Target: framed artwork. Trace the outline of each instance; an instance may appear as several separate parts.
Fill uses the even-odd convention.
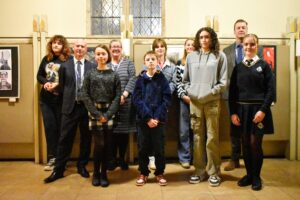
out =
[[[263,46],[263,58],[269,65],[274,75],[275,81],[275,92],[276,90],[276,46],[274,45],[267,45]],[[275,97],[275,103],[276,101],[276,95]]]
[[[263,57],[265,61],[269,64],[271,68],[273,73],[276,74],[276,46],[263,46]]]
[[[19,98],[20,94],[20,85],[19,74],[20,70],[19,65],[19,46],[1,46],[0,44],[0,98]]]

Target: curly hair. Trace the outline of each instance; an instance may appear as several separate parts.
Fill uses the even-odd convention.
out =
[[[54,35],[54,36],[50,38],[49,43],[48,41],[46,49],[47,51],[47,61],[52,61],[55,55],[52,49],[52,43],[58,40],[58,41],[62,43],[62,50],[58,56],[61,61],[65,61],[69,58],[71,53],[68,41],[67,40],[64,36],[60,35]]]
[[[202,31],[205,31],[209,33],[211,39],[210,52],[212,52],[217,58],[219,54],[220,46],[219,41],[216,33],[212,28],[208,27],[204,27],[200,29],[196,32],[194,44],[195,50],[195,51],[199,51],[201,48],[200,39],[200,35]]]

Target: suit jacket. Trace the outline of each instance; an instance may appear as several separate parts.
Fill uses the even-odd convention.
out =
[[[228,99],[228,90],[230,82],[231,75],[234,68],[236,64],[235,61],[236,53],[235,48],[236,44],[234,41],[234,43],[223,49],[223,51],[225,54],[227,58],[227,62],[228,78],[227,90],[222,94],[223,99]],[[263,58],[263,49],[260,45],[258,48],[258,52],[257,53],[260,58]]]
[[[63,99],[62,106],[62,113],[65,114],[70,114],[73,110],[75,105],[76,95],[76,80],[75,69],[74,58],[72,57],[62,64],[59,70],[59,90],[62,94]],[[85,60],[84,63],[84,76],[90,70],[95,67],[95,64],[94,64],[87,60]]]

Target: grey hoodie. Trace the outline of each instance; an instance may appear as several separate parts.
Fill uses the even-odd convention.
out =
[[[183,82],[185,83],[187,90],[188,95],[192,100],[196,100],[200,103],[206,103],[210,101],[220,99],[221,93],[225,91],[227,83],[227,60],[225,55],[222,51],[217,58],[213,53],[206,53],[201,51],[196,51],[188,54],[186,61],[186,69],[184,72]]]

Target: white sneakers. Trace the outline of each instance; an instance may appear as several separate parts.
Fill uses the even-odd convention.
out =
[[[210,176],[208,180],[209,184],[209,185],[214,187],[219,186],[221,182],[221,178],[220,177],[216,175],[211,175],[213,176]]]
[[[214,187],[219,186],[221,182],[221,178],[219,176],[215,175],[211,175],[210,177],[209,175],[208,181],[210,186]],[[196,175],[192,175],[189,180],[189,183],[194,184],[200,183],[201,182],[207,179],[207,176],[205,179],[205,176],[201,178],[200,176]]]

